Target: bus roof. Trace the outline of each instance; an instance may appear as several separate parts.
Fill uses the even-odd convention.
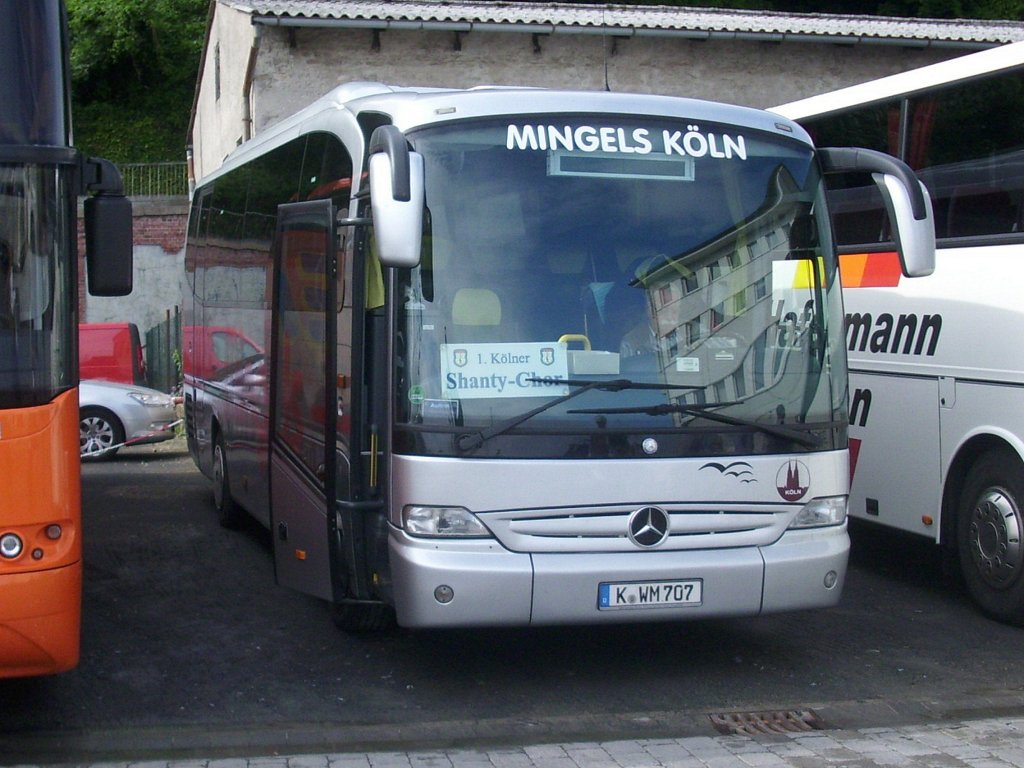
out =
[[[703,119],[769,131],[802,134],[796,126],[787,125],[786,129],[780,128],[778,118],[763,111],[741,106],[677,97],[597,91],[575,91],[499,86],[482,86],[463,90],[407,90],[390,95],[368,96],[349,105],[356,111],[384,111],[391,115],[396,125],[404,131],[442,121],[497,115],[513,115],[537,113],[554,113],[597,114],[606,113]]]
[[[1024,42],[1016,42],[987,50],[958,57],[949,60],[770,108],[772,112],[796,120],[838,112],[851,107],[911,95],[916,92],[953,82],[961,82],[993,72],[1024,66]]]
[[[396,126],[404,131],[428,125],[487,116],[538,114],[626,114],[632,116],[672,117],[719,122],[780,135],[810,143],[809,137],[799,125],[762,110],[735,105],[677,97],[595,91],[566,91],[510,86],[482,86],[466,89],[404,87],[371,82],[354,82],[339,86],[301,110],[262,131],[228,155],[223,165],[206,178],[213,178],[274,146],[312,130],[330,130],[337,125],[336,115],[342,111],[354,116],[363,113],[386,114]]]

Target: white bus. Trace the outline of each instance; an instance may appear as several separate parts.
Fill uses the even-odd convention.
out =
[[[774,111],[799,121],[819,143],[870,147],[897,155],[909,164],[932,193],[938,249],[934,274],[925,280],[903,281],[891,252],[894,246],[881,209],[852,177],[830,193],[840,251],[851,373],[851,449],[854,467],[850,514],[931,538],[958,560],[971,596],[987,614],[1009,623],[1024,624],[1024,358],[1019,341],[1024,330],[1020,261],[1024,253],[1024,45],[1016,43],[778,107]]]
[[[518,89],[414,90],[361,83],[344,86],[239,148],[193,194],[186,263],[191,286],[185,396],[188,441],[196,463],[214,482],[214,500],[225,525],[247,512],[271,530],[277,580],[327,600],[340,627],[375,628],[395,618],[408,627],[556,624],[740,616],[834,605],[841,595],[847,561],[848,398],[841,295],[821,173],[872,169],[898,212],[907,273],[928,273],[933,252],[928,198],[905,164],[878,153],[815,150],[799,125],[766,112],[673,98]]]

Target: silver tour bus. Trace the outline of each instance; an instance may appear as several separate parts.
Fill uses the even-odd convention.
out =
[[[929,273],[934,251],[930,201],[904,164],[877,151],[815,149],[798,124],[767,112],[677,98],[525,89],[416,90],[360,83],[345,85],[242,146],[195,189],[185,262],[193,297],[187,309],[186,421],[190,452],[212,481],[219,518],[230,527],[249,514],[271,530],[277,581],[327,600],[340,627],[371,630],[391,620],[408,627],[523,625],[698,619],[832,606],[841,596],[848,554],[848,393],[843,306],[822,174],[871,172],[890,207],[906,275]]]

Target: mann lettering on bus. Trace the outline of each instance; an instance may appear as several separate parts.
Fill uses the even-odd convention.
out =
[[[839,601],[847,567],[848,390],[841,290],[822,173],[871,172],[898,211],[901,251],[911,273],[928,268],[928,202],[905,164],[883,155],[816,148],[800,126],[772,114],[720,104],[625,94],[484,89],[418,91],[346,85],[241,147],[196,187],[185,260],[193,289],[185,323],[236,328],[271,353],[239,361],[232,376],[213,380],[186,369],[185,400],[190,452],[213,483],[218,514],[230,526],[249,513],[272,530],[277,580],[330,602],[338,625],[353,629],[379,627],[393,618],[410,627],[676,621],[826,607]]]
[[[927,314],[920,318],[914,313],[901,314],[896,317],[889,313],[882,313],[874,317],[869,313],[847,313],[846,319],[849,341],[848,351],[934,356],[942,329],[942,316],[938,314]]]

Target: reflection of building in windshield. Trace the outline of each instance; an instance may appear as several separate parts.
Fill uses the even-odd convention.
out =
[[[647,301],[651,309],[658,365],[667,383],[701,387],[683,398],[686,402],[713,403],[742,399],[773,386],[786,371],[784,357],[794,343],[793,328],[804,324],[803,312],[810,295],[814,261],[797,251],[790,235],[798,209],[784,199],[794,188],[788,173],[780,172],[773,181],[773,198],[759,212],[729,232],[677,257],[653,259],[639,270],[633,284],[645,287]]]

